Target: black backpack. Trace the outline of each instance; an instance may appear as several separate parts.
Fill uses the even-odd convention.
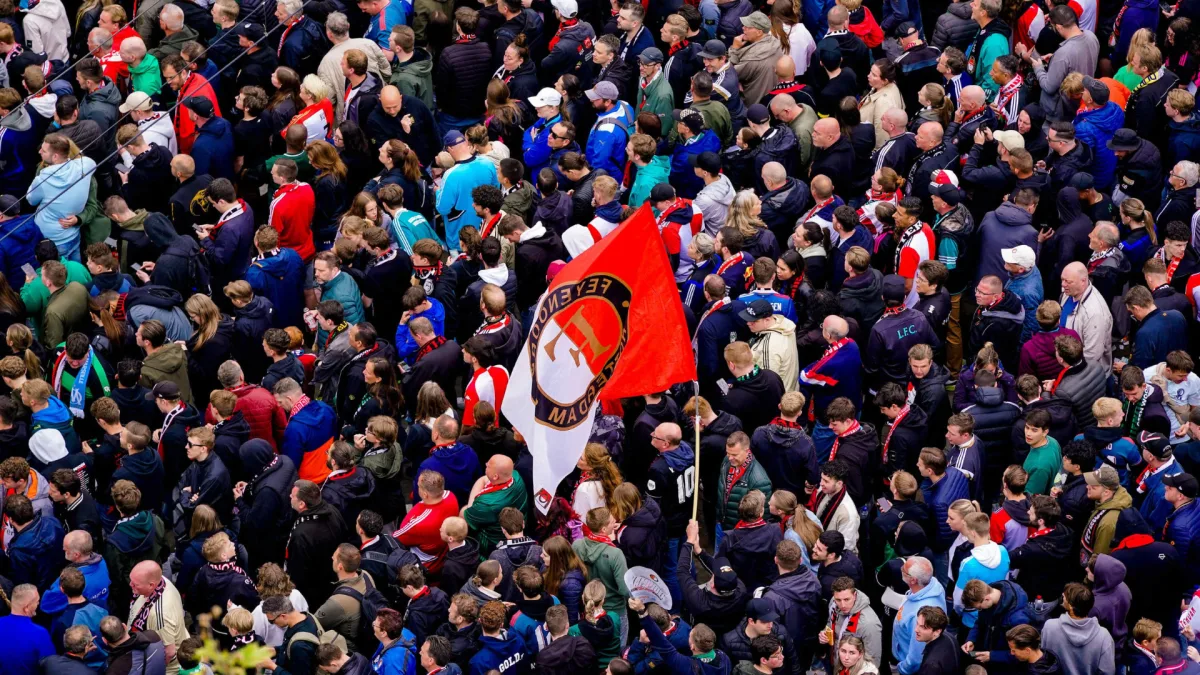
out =
[[[389,552],[370,551],[362,554],[362,563],[370,569],[386,569],[386,577],[379,577],[378,586],[383,589],[383,594],[394,602],[403,596],[398,584],[398,573],[404,566],[421,563],[415,554],[407,548],[402,546],[391,536],[381,535],[379,540],[389,547]]]
[[[334,590],[333,595],[340,595],[352,598],[360,604],[361,615],[358,634],[355,639],[355,645],[358,650],[367,653],[373,653],[377,642],[374,633],[373,625],[380,609],[388,607],[388,601],[375,585],[369,574],[363,574],[366,590],[364,594],[346,584],[340,585]]]

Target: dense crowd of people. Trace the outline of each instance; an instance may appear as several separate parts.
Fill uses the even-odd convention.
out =
[[[1200,672],[1200,378],[1193,355],[1200,346],[1200,6],[1196,2],[751,0],[275,0],[0,0],[0,503],[0,674],[203,675],[214,671],[214,648],[269,655],[241,666],[282,675],[630,675],[979,674],[1176,675]],[[663,319],[687,322],[697,378],[637,398],[601,401],[573,474],[534,498],[534,456],[572,448],[530,448],[504,414],[507,393],[544,296],[562,270],[643,208],[653,215],[680,295],[657,298]]]

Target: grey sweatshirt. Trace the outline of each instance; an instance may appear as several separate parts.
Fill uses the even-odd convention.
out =
[[[1047,123],[1061,119],[1063,115],[1063,104],[1058,90],[1063,80],[1070,72],[1095,73],[1099,52],[1099,41],[1092,32],[1084,30],[1082,34],[1064,41],[1053,54],[1048,67],[1044,67],[1039,57],[1033,61],[1035,74],[1041,89],[1040,104],[1046,115]]]
[[[1042,647],[1052,652],[1057,656],[1064,675],[1114,675],[1116,671],[1115,667],[1113,638],[1101,626],[1095,617],[1079,620],[1065,615],[1049,621],[1045,624],[1042,634]]]

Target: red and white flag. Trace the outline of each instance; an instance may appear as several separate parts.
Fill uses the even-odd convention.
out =
[[[674,384],[696,379],[695,361],[673,275],[650,208],[644,204],[634,215],[563,268],[538,303],[526,343],[513,370],[501,407],[506,417],[523,436],[534,458],[533,477],[535,502],[540,511],[547,513],[559,482],[573,470],[589,438],[600,398],[610,400],[664,391]]]

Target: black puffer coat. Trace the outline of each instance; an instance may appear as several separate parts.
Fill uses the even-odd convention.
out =
[[[661,562],[661,553],[665,548],[667,541],[666,523],[658,503],[651,499],[644,499],[642,508],[630,515],[622,522],[616,543],[625,555],[628,567],[645,566],[664,574]]]
[[[944,51],[949,45],[965,52],[979,31],[979,25],[971,17],[971,2],[954,2],[948,6],[947,11],[938,18],[930,44]]]
[[[455,117],[472,119],[483,116],[487,85],[493,72],[490,47],[475,38],[467,40],[460,40],[446,47],[442,52],[434,74],[434,84],[435,94],[441,111]]]
[[[297,478],[295,466],[289,457],[276,455],[269,442],[261,439],[252,439],[243,444],[239,451],[243,472],[249,484],[235,505],[235,521],[240,523],[239,538],[245,543],[250,560],[250,569],[258,569],[263,563],[280,560],[283,555],[292,513],[290,506],[290,491]]]

